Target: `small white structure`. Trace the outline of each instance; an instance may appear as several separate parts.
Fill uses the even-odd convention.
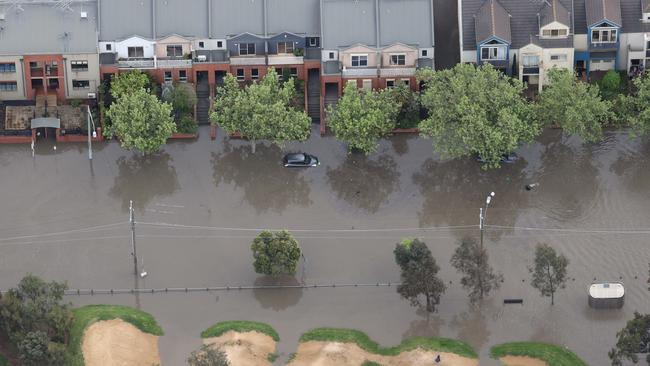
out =
[[[625,291],[622,283],[595,283],[590,286],[589,291],[589,306],[596,309],[617,309],[622,307],[624,303],[624,299]]]

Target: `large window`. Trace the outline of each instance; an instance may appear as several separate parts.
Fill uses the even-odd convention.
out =
[[[188,81],[187,80],[187,71],[185,70],[179,70],[179,81],[184,82]]]
[[[506,47],[500,46],[487,46],[481,48],[481,60],[506,60]]]
[[[88,61],[72,61],[70,62],[71,66],[71,70],[74,71],[88,71]]]
[[[542,31],[542,36],[548,38],[557,38],[566,37],[567,35],[567,29],[546,29]]]
[[[10,82],[0,82],[0,92],[5,91],[16,91],[17,89],[17,82],[13,81],[8,81]]]
[[[164,81],[167,82],[171,82],[172,80],[172,72],[170,71],[164,71]]]
[[[390,65],[394,65],[397,66],[397,65],[401,66],[405,65],[405,54],[393,54],[391,55],[390,56]]]
[[[567,61],[567,55],[565,54],[551,54],[550,58],[552,62],[553,61]]]
[[[0,63],[0,73],[12,73],[16,72],[16,68],[15,63]]]
[[[167,45],[166,47],[167,57],[182,57],[183,55],[182,46],[180,45]]]
[[[72,80],[72,83],[73,89],[87,89],[90,87],[90,83],[89,80]]]
[[[292,42],[278,42],[278,54],[292,54],[294,51],[294,43]]]
[[[254,55],[256,54],[255,47],[255,43],[240,43],[239,46],[239,54],[242,55]]]
[[[244,69],[237,69],[236,72],[236,76],[237,80],[242,81],[244,81],[245,78]]]
[[[540,59],[538,55],[523,55],[522,58],[522,65],[525,67],[538,67],[539,65],[539,59]]]
[[[351,66],[354,67],[364,67],[368,66],[368,55],[366,54],[360,54],[356,55],[351,55]]]
[[[144,51],[142,46],[138,46],[134,47],[128,47],[128,57],[131,58],[143,58],[144,56]]]
[[[259,69],[255,68],[251,69],[251,78],[254,80],[258,80],[259,78]]]
[[[592,30],[592,43],[617,43],[617,29],[611,28],[598,28]]]

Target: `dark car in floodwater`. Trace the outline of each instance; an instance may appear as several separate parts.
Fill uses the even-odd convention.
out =
[[[320,163],[317,157],[309,154],[303,153],[291,153],[284,156],[283,161],[283,165],[286,167],[314,167],[320,165]]]
[[[517,154],[513,152],[513,153],[508,154],[504,154],[501,156],[500,163],[505,163],[507,164],[516,162],[519,158]],[[475,160],[481,163],[485,163],[486,162],[482,157],[477,155]]]

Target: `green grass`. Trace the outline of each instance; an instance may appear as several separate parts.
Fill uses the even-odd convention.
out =
[[[116,319],[121,319],[135,326],[143,332],[158,336],[162,336],[163,332],[161,328],[150,314],[144,312],[130,307],[113,305],[91,305],[79,308],[73,310],[74,320],[70,333],[69,356],[69,364],[76,366],[83,366],[84,362],[81,347],[84,332],[87,327],[98,321]]]
[[[533,342],[515,342],[502,344],[492,347],[491,352],[491,357],[497,359],[506,356],[524,356],[538,359],[544,361],[550,366],[586,366],[588,365],[572,352],[562,347],[550,344]]]
[[[0,355],[0,366],[10,366],[9,362],[7,358],[1,354]]]
[[[276,353],[270,353],[269,355],[268,353],[267,360],[272,363],[280,356]]]
[[[259,322],[237,320],[239,321],[230,321],[220,322],[210,327],[201,333],[201,337],[204,338],[217,337],[229,331],[243,332],[256,331],[267,335],[277,342],[280,338],[277,332],[270,325]]]
[[[476,352],[467,344],[461,341],[444,338],[435,338],[415,337],[404,340],[401,344],[393,347],[383,347],[371,339],[364,333],[358,330],[330,328],[316,328],[304,334],[300,338],[300,342],[313,341],[355,343],[361,348],[371,353],[388,356],[395,356],[402,352],[420,348],[427,350],[452,353],[469,358],[478,358]]]
[[[381,364],[371,361],[366,360],[361,366],[382,366]]]

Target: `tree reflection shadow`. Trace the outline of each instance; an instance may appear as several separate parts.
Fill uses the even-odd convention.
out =
[[[237,187],[242,189],[244,193],[243,199],[255,208],[258,212],[273,211],[281,213],[291,205],[308,206],[312,203],[309,197],[310,193],[310,186],[301,174],[299,169],[292,169],[284,168],[281,163],[281,150],[277,147],[258,144],[256,153],[252,154],[248,145],[235,147],[225,141],[223,151],[219,153],[212,153],[213,177],[216,186],[222,183],[233,184]]]
[[[457,329],[458,333],[457,338],[468,343],[476,349],[481,349],[484,344],[489,340],[490,333],[487,327],[487,322],[484,313],[486,309],[475,306],[471,306],[470,310],[461,313],[454,316],[450,323],[450,327]]]
[[[437,316],[432,316],[432,314],[427,312],[424,308],[418,308],[417,313],[422,319],[411,321],[409,327],[403,334],[402,337],[403,340],[414,337],[432,337],[439,336],[440,332],[440,328],[445,324],[444,320]]]
[[[623,154],[611,165],[610,170],[624,179],[623,182],[630,191],[647,195],[649,191],[648,188],[648,182],[650,182],[650,159],[647,158],[650,156],[650,138],[646,138],[634,151],[628,151]]]
[[[276,311],[279,311],[295,305],[299,302],[303,293],[303,288],[284,288],[282,289],[254,289],[253,292],[255,299],[260,303],[263,308],[270,308]],[[256,279],[254,283],[255,286],[272,286],[283,285],[296,286],[300,284],[296,278],[291,276],[282,276],[278,277],[264,276]]]
[[[122,203],[121,207],[123,212],[128,212],[130,199],[134,201],[134,207],[139,210],[142,211],[152,199],[158,196],[170,195],[180,188],[175,167],[171,164],[172,159],[166,152],[152,155],[133,155],[131,158],[121,157],[117,160],[118,174],[115,178],[113,186],[109,192],[109,195],[122,199]]]
[[[392,192],[399,188],[399,174],[396,163],[390,155],[382,154],[373,160],[365,155],[352,153],[348,155],[345,161],[335,169],[328,168],[326,173],[328,182],[339,198],[352,205],[372,213],[376,212],[388,199]]]

